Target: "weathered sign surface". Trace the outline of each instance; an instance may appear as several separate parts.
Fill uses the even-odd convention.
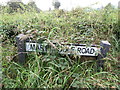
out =
[[[92,47],[82,46],[67,46],[67,49],[64,49],[60,51],[60,54],[74,54],[84,56],[97,56],[100,49],[96,47]]]
[[[100,53],[100,48],[94,47],[89,47],[91,46],[87,47],[86,45],[82,46],[84,45],[76,45],[78,46],[72,45],[64,45],[64,48],[58,51],[58,53],[63,54],[73,54],[85,56],[98,56],[99,51]],[[46,47],[42,44],[38,43],[34,43],[26,42],[25,46],[26,44],[26,51],[29,51],[27,52],[32,51],[43,52],[47,52],[48,51],[47,48],[48,47]]]

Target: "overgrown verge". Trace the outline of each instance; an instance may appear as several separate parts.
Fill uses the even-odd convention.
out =
[[[119,75],[120,73],[119,68],[120,68],[119,64],[120,56],[119,58],[120,50],[120,41],[118,37],[119,28],[117,27],[118,23],[117,18],[117,9],[111,9],[107,11],[104,9],[99,10],[95,10],[88,8],[81,8],[68,12],[69,11],[57,10],[53,11],[36,13],[32,12],[18,13],[11,14],[5,13],[0,14],[0,20],[1,22],[0,27],[0,31],[2,47],[2,67],[3,77],[2,81],[3,87],[8,88],[68,88],[72,87],[89,88],[118,88],[120,89]],[[101,40],[108,40],[111,44],[112,45],[110,51],[105,59],[106,61],[105,65],[105,69],[104,71],[96,72],[95,67],[96,69],[96,61],[91,59],[83,63],[81,58],[76,59],[72,58],[59,56],[58,54],[53,55],[49,54],[44,55],[40,54],[39,55],[35,52],[28,54],[28,57],[25,64],[23,66],[17,63],[18,59],[15,57],[19,54],[17,54],[17,50],[15,42],[15,38],[19,33],[23,33],[28,35],[32,35],[35,40],[37,40],[41,38],[52,40],[59,42],[68,43],[80,43],[95,44],[99,44]],[[72,62],[72,66],[69,62],[70,59]]]

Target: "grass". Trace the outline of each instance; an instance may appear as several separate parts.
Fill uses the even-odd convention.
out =
[[[118,65],[119,64],[120,44],[119,46],[120,41],[116,37],[116,31],[119,30],[116,26],[118,24],[117,15],[117,11],[116,9],[112,10],[110,9],[106,14],[106,10],[102,9],[103,10],[91,10],[90,12],[86,12],[86,9],[74,9],[76,10],[68,11],[57,10],[53,11],[36,13],[34,12],[17,13],[11,14],[4,13],[0,14],[0,23],[1,21],[0,27],[1,27],[0,31],[2,45],[1,44],[2,56],[2,73],[3,75],[2,80],[2,84],[4,88],[63,88],[65,89],[73,87],[80,88],[116,88],[120,89],[120,84],[119,75],[120,73]],[[71,43],[75,43],[100,44],[101,39],[102,40],[108,40],[111,44],[112,45],[108,54],[107,54],[105,65],[105,70],[102,70],[99,72],[96,71],[96,60],[92,60],[90,57],[90,60],[83,62],[82,58],[74,58],[77,56],[73,56],[71,59],[69,56],[63,56],[56,54],[39,54],[36,52],[29,53],[25,64],[24,65],[20,65],[17,58],[15,57],[19,54],[17,54],[17,48],[15,42],[15,37],[21,33],[28,34],[33,36],[33,39],[38,40],[43,38],[46,40],[53,40],[58,42]]]

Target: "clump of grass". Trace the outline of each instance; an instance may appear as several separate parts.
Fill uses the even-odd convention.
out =
[[[94,65],[95,65],[95,61],[91,61],[94,62],[88,68],[87,64],[91,64],[88,62],[80,63],[76,63],[74,60],[74,64],[71,66],[68,61],[67,59],[59,57],[53,56],[47,56],[49,55],[41,56],[43,55],[39,56],[35,55],[34,60],[30,60],[24,65],[26,66],[22,66],[14,62],[11,62],[7,65],[5,65],[9,67],[4,67],[4,72],[3,81],[2,81],[6,88],[15,88],[19,87],[28,88],[65,88],[75,87],[84,88],[106,88],[113,87],[118,88],[119,78],[118,76],[113,74],[109,72],[103,71],[99,72],[95,72]]]

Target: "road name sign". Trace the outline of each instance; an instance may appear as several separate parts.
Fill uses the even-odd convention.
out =
[[[63,47],[58,50],[58,53],[61,54],[68,54],[66,55],[74,54],[84,56],[90,56],[97,57],[98,67],[103,67],[104,62],[103,57],[104,59],[107,55],[107,51],[108,52],[111,45],[108,41],[102,41],[101,40],[100,45],[92,45],[88,46],[85,44],[62,44]],[[18,58],[20,63],[24,63],[25,61],[26,56],[26,52],[34,52],[32,51],[41,52],[45,52],[45,53],[49,52],[53,53],[51,52],[55,51],[55,48],[52,47],[51,49],[50,45],[45,45],[42,43],[32,42],[28,40],[30,39],[26,38],[22,39],[20,38],[25,37],[27,36],[23,34],[18,34],[20,35],[16,36],[16,40],[18,49]],[[55,42],[54,44],[56,44]],[[52,51],[49,51],[50,50]]]
[[[85,56],[97,56],[100,51],[100,48],[87,46],[86,45],[82,46],[84,45],[80,45],[78,44],[77,46],[73,45],[64,45],[64,48],[59,50],[58,53],[63,54],[73,54]],[[26,41],[25,46],[27,52],[33,51],[42,52],[47,52],[48,51],[46,46],[45,46],[41,43],[42,44],[38,43],[35,43],[27,42]]]

